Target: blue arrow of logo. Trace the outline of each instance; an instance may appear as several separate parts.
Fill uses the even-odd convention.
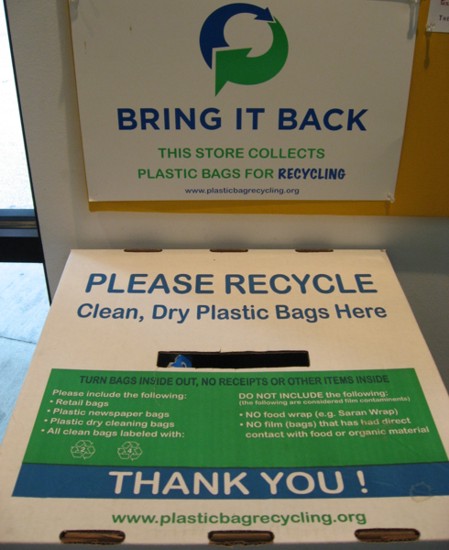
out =
[[[251,4],[241,3],[237,3],[220,7],[209,16],[204,23],[200,35],[200,48],[205,61],[210,68],[212,68],[213,58],[213,50],[216,48],[224,48],[229,46],[224,37],[224,29],[226,24],[229,19],[238,14],[245,13],[254,14],[256,20],[273,22],[274,20],[270,12],[269,8],[261,8]]]

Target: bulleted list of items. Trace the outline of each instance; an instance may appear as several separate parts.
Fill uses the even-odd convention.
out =
[[[414,369],[392,369],[385,371],[351,371],[310,373],[282,372],[243,372],[153,371],[149,373],[64,370],[54,369],[49,378],[24,461],[31,463],[59,464],[123,465],[124,460],[145,466],[262,467],[331,466],[379,463],[391,464],[447,460],[444,450]]]

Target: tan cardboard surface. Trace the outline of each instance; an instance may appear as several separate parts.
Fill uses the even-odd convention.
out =
[[[449,483],[447,418],[449,409],[446,391],[384,251],[343,251],[307,253],[290,250],[233,252],[187,251],[139,252],[80,250],[71,254],[1,451],[0,543],[59,544],[59,533],[68,530],[101,530],[125,532],[125,545],[207,545],[210,531],[264,531],[274,536],[274,544],[355,542],[355,532],[371,529],[406,529],[429,542],[448,540]],[[257,352],[256,363],[267,352],[298,352],[298,364],[253,369],[240,354],[230,369],[207,367],[194,352],[208,352],[222,358],[232,352]],[[161,352],[173,354],[173,365],[161,364]]]

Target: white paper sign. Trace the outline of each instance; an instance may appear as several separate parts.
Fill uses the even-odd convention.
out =
[[[434,32],[449,33],[449,0],[431,0],[429,8],[427,25],[426,30],[429,32]]]
[[[73,43],[87,182],[90,201],[201,200],[393,200],[407,106],[414,41],[413,9],[408,3],[349,0],[290,0],[244,3],[203,0],[79,0],[71,3]]]

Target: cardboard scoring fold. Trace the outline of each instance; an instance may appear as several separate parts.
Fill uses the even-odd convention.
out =
[[[384,251],[335,251],[307,253],[290,250],[250,250],[243,253],[181,250],[142,253],[117,250],[74,250],[70,256],[0,453],[0,548],[20,548],[62,544],[116,544],[123,548],[221,544],[328,545],[361,541],[417,541],[446,545],[449,537],[448,395]]]

